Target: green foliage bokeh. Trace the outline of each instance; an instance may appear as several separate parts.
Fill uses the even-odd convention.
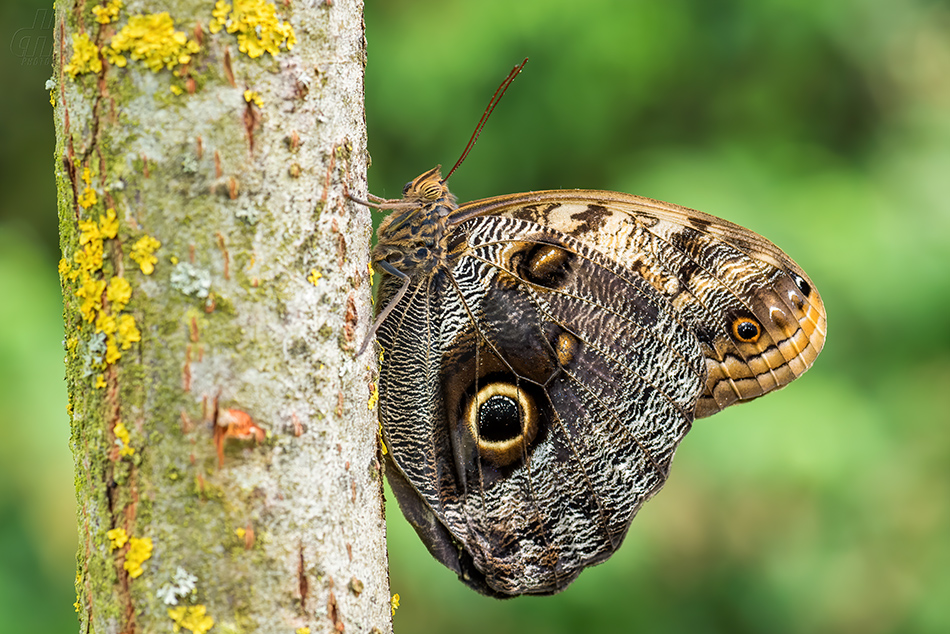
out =
[[[682,444],[667,487],[641,511],[620,551],[607,563],[587,571],[561,596],[499,602],[473,594],[430,558],[393,503],[388,507],[392,589],[402,597],[395,619],[396,632],[565,632],[588,631],[713,632],[950,632],[950,257],[950,6],[937,1],[842,0],[501,1],[371,0],[366,9],[368,56],[366,87],[371,192],[395,198],[406,181],[437,163],[452,166],[497,84],[524,56],[530,59],[450,185],[462,201],[530,189],[582,187],[626,191],[694,207],[750,227],[775,241],[802,265],[822,294],[829,314],[829,340],[814,369],[785,391],[699,422]],[[51,72],[13,44],[0,60],[5,96],[0,105],[0,433],[0,632],[72,632],[75,529],[63,383],[51,119],[44,82]],[[4,41],[17,43],[46,5],[19,2],[0,9]]]

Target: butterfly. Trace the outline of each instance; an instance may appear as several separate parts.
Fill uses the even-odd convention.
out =
[[[699,211],[633,195],[597,190],[552,190],[505,195],[458,205],[437,166],[406,184],[401,200],[372,199],[368,204],[391,212],[381,223],[371,260],[381,274],[376,335],[383,352],[379,378],[379,408],[389,481],[402,510],[433,556],[478,592],[497,597],[555,593],[567,587],[584,568],[604,561],[619,547],[637,510],[666,482],[675,450],[695,420],[783,387],[808,370],[825,342],[826,312],[818,292],[803,270],[778,247],[750,230]],[[456,167],[461,162],[507,84],[503,82]]]

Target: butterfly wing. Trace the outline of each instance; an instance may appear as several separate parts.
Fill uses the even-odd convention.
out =
[[[702,212],[651,199],[614,192],[590,190],[556,190],[502,196],[467,204],[457,209],[452,221],[462,223],[468,218],[490,215],[529,219],[574,237],[641,276],[673,305],[683,321],[698,335],[706,361],[707,384],[694,410],[697,418],[714,414],[730,404],[751,400],[784,386],[805,372],[818,356],[826,336],[826,313],[820,296],[804,271],[776,245],[748,229]]]
[[[403,511],[434,555],[476,590],[497,596],[555,592],[565,587],[585,567],[606,559],[619,545],[636,511],[665,481],[674,450],[695,417],[707,416],[733,403],[750,400],[790,383],[813,363],[824,343],[826,320],[822,300],[803,271],[775,245],[749,230],[700,212],[644,198],[611,192],[581,190],[538,192],[487,199],[455,208],[429,195],[427,221],[382,232],[377,255],[411,270],[408,289],[377,333],[387,355],[380,374],[380,413],[390,454],[389,477]],[[379,305],[389,306],[403,282],[384,275]],[[440,180],[437,193],[448,193]]]
[[[393,467],[389,475],[401,507],[433,554],[476,590],[497,595],[558,592],[586,567],[606,559],[620,544],[635,513],[664,483],[675,448],[691,425],[695,404],[705,385],[706,369],[698,340],[671,302],[635,271],[579,239],[529,219],[474,214],[453,228],[446,265],[411,280],[409,289],[377,333],[387,357],[380,374],[380,413]],[[390,275],[381,282],[380,306],[396,295],[401,282]]]

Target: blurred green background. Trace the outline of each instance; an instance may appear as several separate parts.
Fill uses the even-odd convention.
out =
[[[385,0],[366,6],[369,59],[366,82],[372,192],[395,198],[405,182],[435,164],[452,165],[500,79],[526,55],[531,61],[501,103],[471,156],[450,183],[461,201],[531,189],[577,187],[622,190],[698,208],[750,227],[778,243],[803,266],[821,292],[829,314],[829,339],[817,366],[787,391],[699,422],[681,446],[667,488],[641,511],[620,551],[607,563],[587,571],[561,596],[500,602],[475,595],[430,558],[393,503],[389,505],[392,591],[401,595],[395,632],[511,633],[601,631],[702,632],[950,632],[950,3],[933,0],[697,0],[637,1]],[[48,4],[24,2],[0,5],[0,30],[11,47],[0,56],[0,193],[0,632],[71,632],[77,629],[72,607],[75,541],[72,474],[63,383],[55,196],[52,174],[53,128],[45,82],[49,75]]]

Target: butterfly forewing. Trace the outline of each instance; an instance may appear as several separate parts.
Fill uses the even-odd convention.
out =
[[[469,203],[456,210],[457,222],[476,215],[500,215],[534,220],[580,240],[643,277],[662,295],[669,299],[688,326],[697,333],[705,353],[708,375],[705,393],[696,404],[696,417],[708,416],[733,403],[750,400],[787,384],[812,365],[824,342],[826,323],[823,302],[803,270],[779,248],[761,236],[735,224],[701,212],[642,197],[598,190],[560,190],[511,195]],[[753,338],[742,338],[744,325],[758,329]]]

